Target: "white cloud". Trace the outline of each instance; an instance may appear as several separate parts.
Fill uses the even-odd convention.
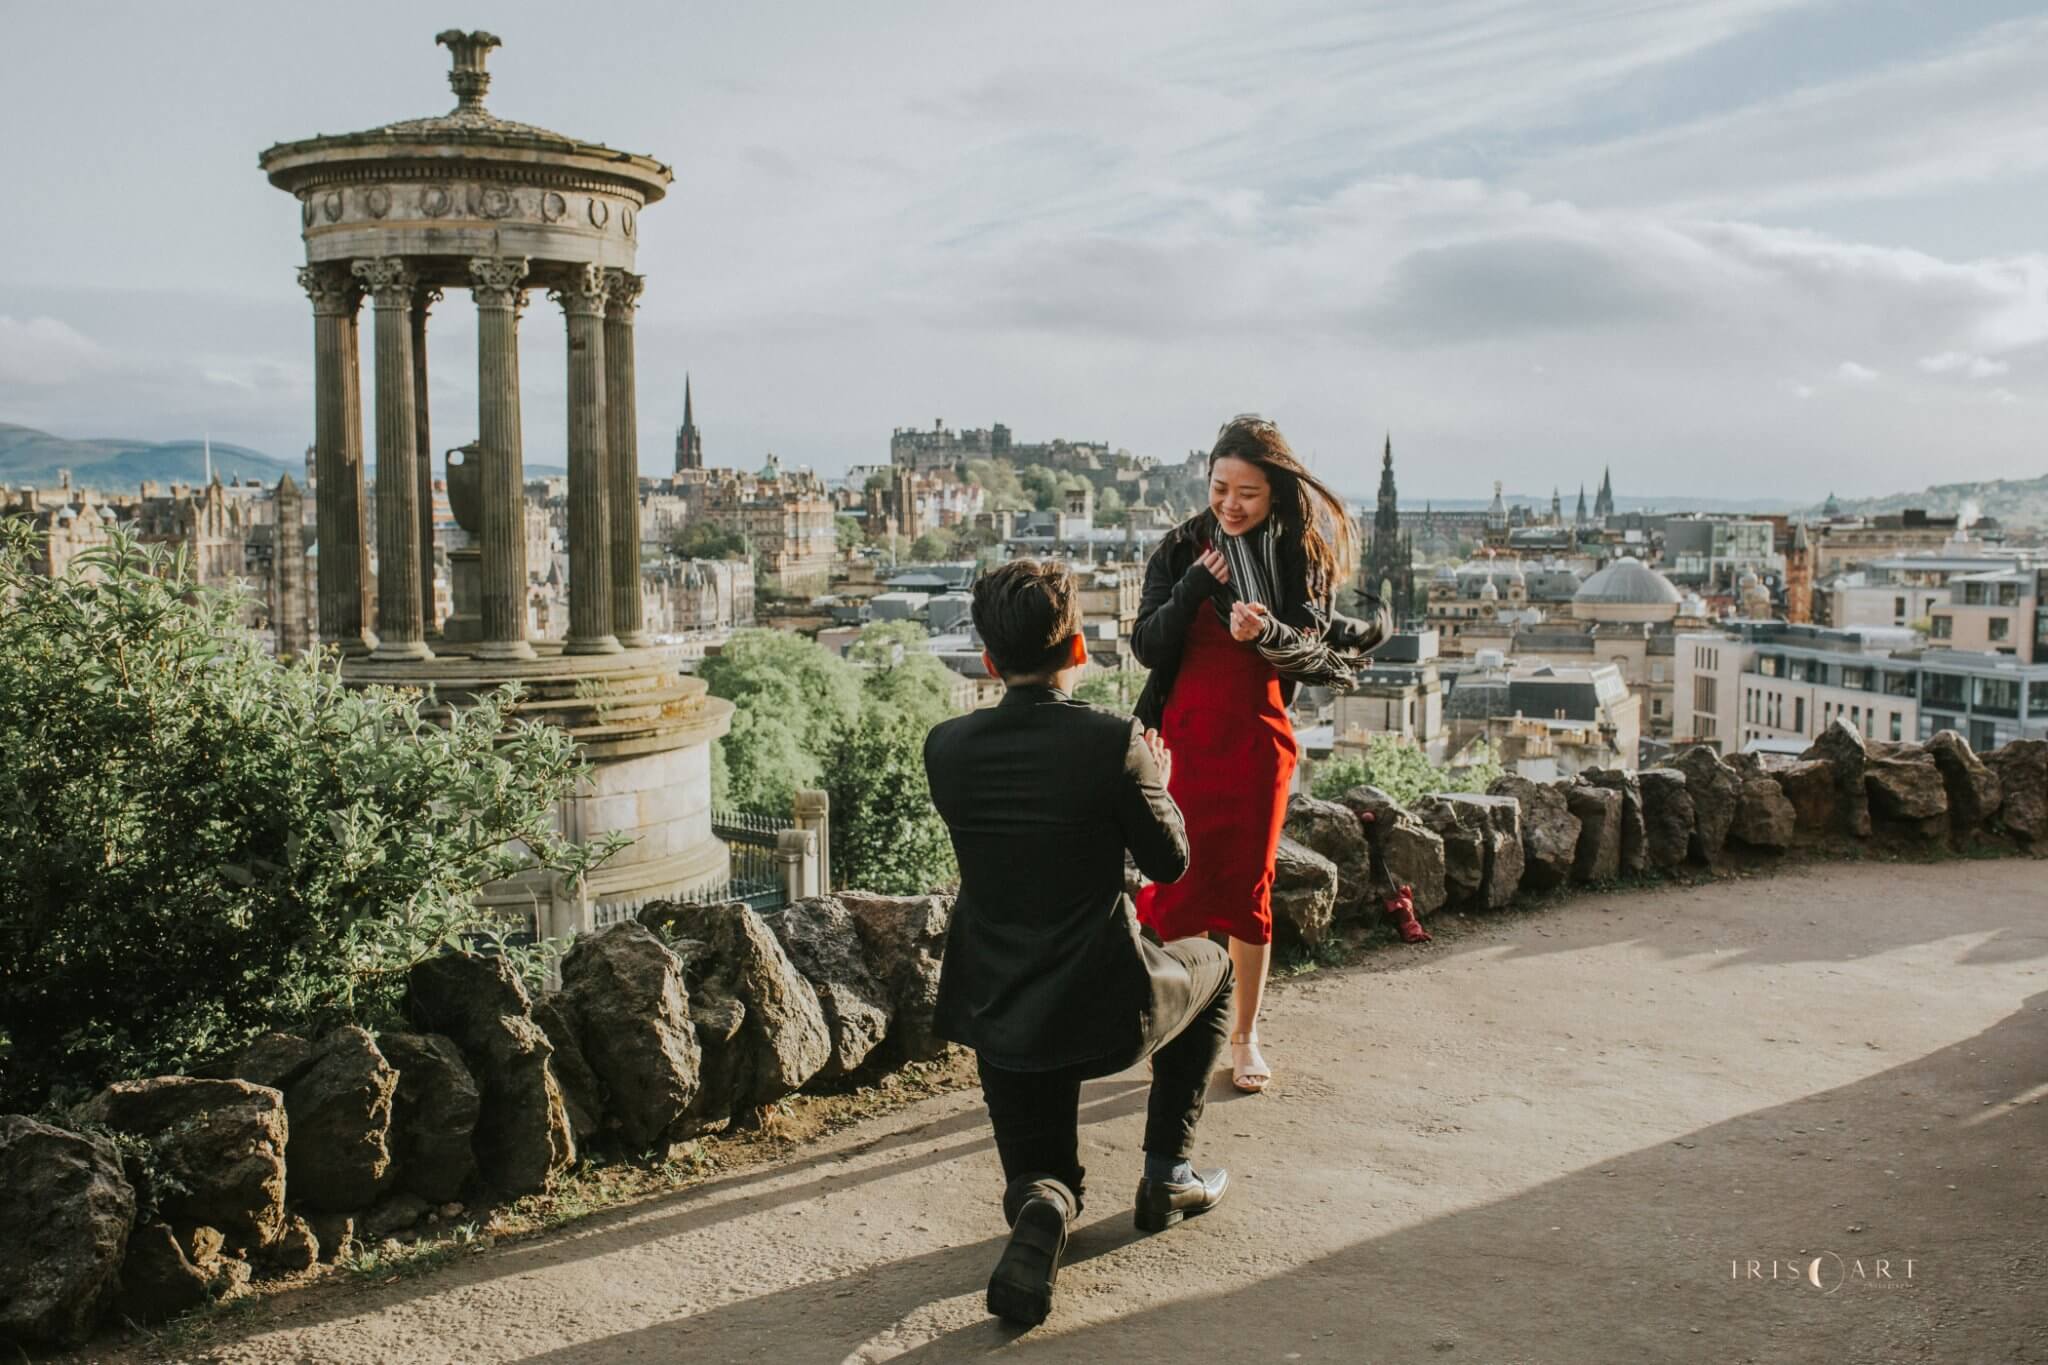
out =
[[[2009,363],[1962,351],[1948,351],[1923,357],[1918,362],[1919,368],[1930,374],[1944,374],[1961,372],[1974,379],[1990,378],[2006,374],[2011,368]]]
[[[1811,399],[1816,393],[1815,388],[1810,385],[1801,383],[1791,385],[1791,391],[1796,398],[1803,400]]]
[[[1862,384],[1872,383],[1879,378],[1879,371],[1846,359],[1835,370],[1837,377],[1847,382]]]
[[[1932,59],[1922,56],[1681,124],[1561,152],[1517,171],[1513,183],[1591,202],[1658,206],[1668,212],[1756,216],[1847,200],[1894,196],[2011,179],[2048,168],[2048,143],[2038,132],[2048,117],[2048,87],[2038,76],[2048,57],[2048,18],[1998,24]]]
[[[33,387],[56,386],[107,367],[109,357],[103,348],[65,322],[45,315],[23,320],[0,313],[0,384]]]

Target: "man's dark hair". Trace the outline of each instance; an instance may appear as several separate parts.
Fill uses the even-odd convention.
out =
[[[1033,677],[1054,671],[1061,661],[1063,646],[1082,629],[1076,581],[1065,563],[1020,559],[1005,563],[979,579],[973,589],[972,617],[988,653],[1004,677]]]

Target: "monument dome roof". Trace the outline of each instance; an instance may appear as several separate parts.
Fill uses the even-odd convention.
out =
[[[332,185],[360,183],[389,173],[394,163],[434,162],[445,172],[460,169],[500,176],[543,169],[629,187],[645,204],[661,199],[673,177],[670,167],[656,160],[505,118],[488,111],[483,102],[491,80],[485,69],[486,54],[501,43],[495,34],[450,30],[435,37],[454,54],[449,80],[458,96],[458,107],[444,114],[400,120],[358,132],[321,135],[274,145],[259,156],[259,163],[277,187],[296,193]]]
[[[1681,599],[1677,588],[1664,576],[1631,556],[1625,556],[1590,576],[1574,595],[1574,602],[1616,605],[1648,605],[1677,604]]]

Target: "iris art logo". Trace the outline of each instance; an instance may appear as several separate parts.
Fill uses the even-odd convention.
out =
[[[1914,1280],[1916,1262],[1913,1258],[1879,1257],[1844,1258],[1830,1250],[1815,1254],[1803,1254],[1793,1258],[1731,1258],[1731,1279],[1740,1282],[1774,1283],[1828,1295],[1838,1292],[1846,1282],[1896,1283]]]

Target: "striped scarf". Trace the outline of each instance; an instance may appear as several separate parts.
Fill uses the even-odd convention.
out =
[[[1227,629],[1233,600],[1262,605],[1268,610],[1265,636],[1253,643],[1264,659],[1283,675],[1313,674],[1328,661],[1329,652],[1321,641],[1287,627],[1278,620],[1282,598],[1278,537],[1275,519],[1271,517],[1244,535],[1236,536],[1217,528],[1216,545],[1224,557],[1231,577],[1226,591],[1213,599],[1216,610]]]

